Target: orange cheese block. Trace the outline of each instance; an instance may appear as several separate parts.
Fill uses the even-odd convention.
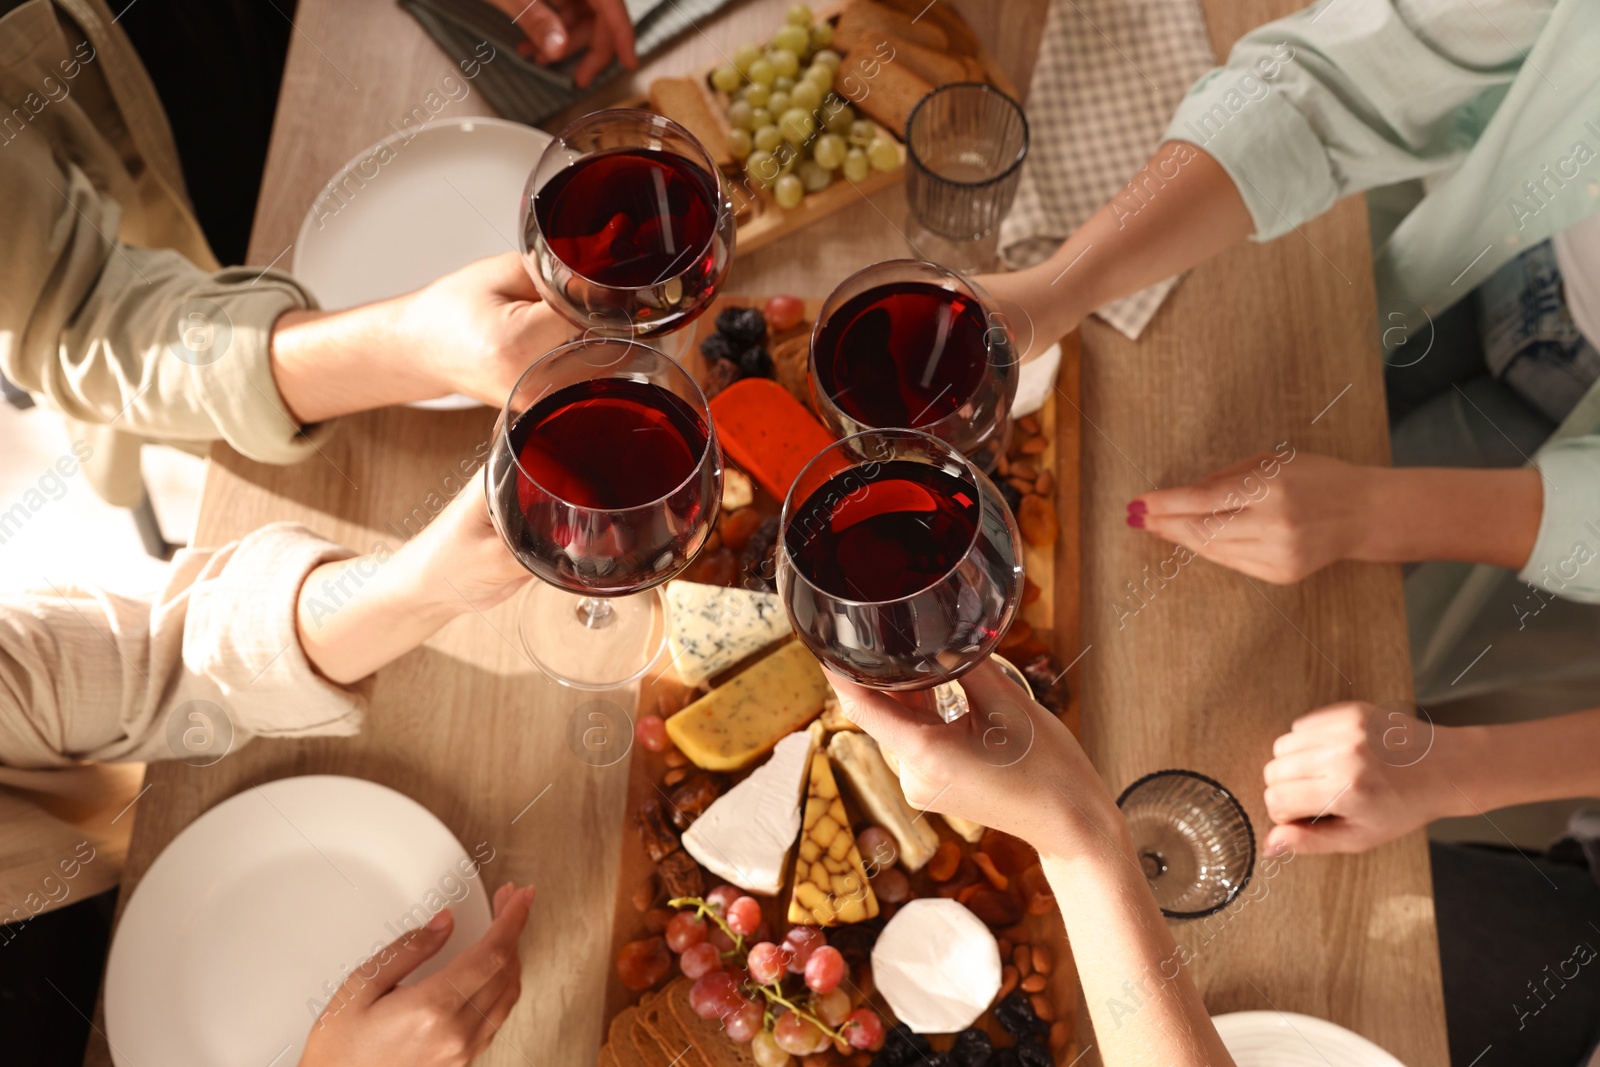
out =
[[[795,479],[808,462],[836,440],[783,386],[767,378],[747,378],[730,385],[710,401],[709,408],[722,444],[728,456],[780,502],[784,500]]]

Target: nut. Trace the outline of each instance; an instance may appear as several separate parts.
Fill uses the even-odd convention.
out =
[[[1013,965],[1007,964],[1002,969],[1002,984],[998,996],[1001,1000],[1015,989],[1019,982],[1017,970]]]
[[[1039,1019],[1049,1023],[1055,1019],[1055,1013],[1046,996],[1041,992],[1035,992],[1030,995],[1030,1003]]]
[[[1017,944],[1013,950],[1012,961],[1021,977],[1027,977],[1032,973],[1031,952],[1030,947],[1025,944]]]
[[[1034,993],[1043,991],[1046,985],[1046,977],[1041,974],[1035,973],[1021,980],[1020,987],[1024,992]]]
[[[1031,951],[1031,962],[1036,973],[1048,975],[1053,969],[1054,964],[1053,955],[1046,946],[1034,945]]]

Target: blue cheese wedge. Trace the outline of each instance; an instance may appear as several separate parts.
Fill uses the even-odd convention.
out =
[[[669,647],[678,675],[688,685],[697,685],[789,634],[792,626],[777,594],[675,580],[666,585],[669,620]]]
[[[768,761],[710,805],[681,836],[684,849],[704,867],[732,884],[753,893],[774,896],[780,892],[787,867],[786,859],[801,827],[801,795],[807,779],[812,753],[820,740],[821,726],[815,723],[809,730],[796,731],[779,741]]]
[[[985,924],[964,905],[953,899],[926,897],[905,903],[883,929],[872,950],[872,976],[877,988],[902,1023],[918,1034],[953,1033],[971,1026],[993,1001],[1003,982],[998,942]]]

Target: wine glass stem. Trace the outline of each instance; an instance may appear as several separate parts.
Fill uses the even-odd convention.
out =
[[[576,609],[578,615],[584,626],[590,629],[597,629],[605,627],[613,621],[614,611],[609,601],[605,598],[591,597],[584,597],[579,602]]]

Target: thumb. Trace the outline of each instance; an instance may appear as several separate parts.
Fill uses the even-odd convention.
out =
[[[402,935],[352,971],[336,997],[336,1003],[366,1005],[388,993],[414,970],[439,952],[448,940],[454,928],[453,916],[447,908],[434,915],[425,926]]]
[[[889,694],[862,686],[837,674],[830,669],[824,668],[824,673],[839,699],[841,710],[845,716],[879,742],[882,747],[900,753],[913,750],[914,740],[930,720],[931,713],[914,711]]]
[[[1264,854],[1272,856],[1291,851],[1297,854],[1322,854],[1360,851],[1353,829],[1346,820],[1336,817],[1328,817],[1316,823],[1292,823],[1275,826],[1267,835],[1263,847]]]

